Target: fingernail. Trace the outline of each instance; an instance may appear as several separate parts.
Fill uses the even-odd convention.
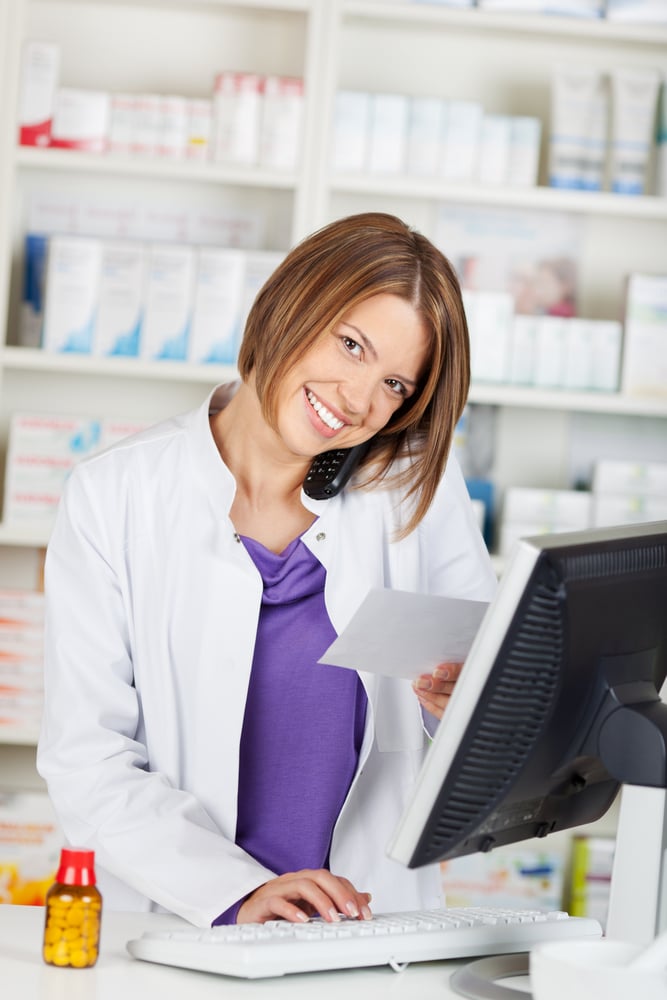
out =
[[[450,678],[450,671],[446,668],[438,668],[434,671],[434,675],[439,679],[445,680]]]
[[[337,910],[332,907],[328,912],[331,921],[336,922],[340,922],[340,916]]]
[[[361,911],[364,920],[372,920],[372,912],[368,906],[362,906]]]
[[[346,910],[350,916],[356,918],[360,915],[357,907],[352,901],[348,901],[345,905]]]
[[[298,911],[297,914],[297,919],[302,922],[309,922],[309,917],[302,911]]]

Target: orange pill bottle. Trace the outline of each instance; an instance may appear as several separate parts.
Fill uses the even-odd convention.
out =
[[[61,967],[86,968],[94,965],[98,957],[102,904],[102,897],[96,886],[93,850],[72,847],[61,849],[60,863],[54,884],[47,891],[43,948],[43,958],[46,963]]]

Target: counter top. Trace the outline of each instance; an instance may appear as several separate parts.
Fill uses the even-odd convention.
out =
[[[164,914],[108,912],[103,913],[99,961],[94,968],[79,970],[47,966],[40,957],[45,908],[0,904],[0,979],[3,996],[39,1000],[181,1000],[203,1000],[214,997],[218,1000],[297,1000],[303,999],[332,1000],[363,998],[369,1000],[447,1000],[461,997],[448,986],[450,977],[462,963],[454,961],[418,963],[397,974],[387,967],[306,974],[250,981],[141,962],[132,958],[126,950],[126,941],[148,930],[187,926],[180,918]]]

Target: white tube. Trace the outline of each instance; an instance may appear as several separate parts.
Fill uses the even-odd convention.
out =
[[[611,158],[611,190],[618,193],[640,195],[646,192],[647,169],[652,145],[660,76],[656,70],[615,70],[612,74],[612,135]]]
[[[552,187],[598,190],[602,187],[605,160],[608,105],[608,90],[604,76],[592,68],[568,65],[556,67],[552,81],[550,154],[549,159],[549,182]]]

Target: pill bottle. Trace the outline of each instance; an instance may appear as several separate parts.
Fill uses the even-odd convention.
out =
[[[55,881],[47,891],[43,948],[43,958],[46,963],[61,967],[86,968],[94,965],[98,956],[102,902],[101,895],[95,884],[94,851],[83,848],[71,847],[61,849],[60,862]]]

